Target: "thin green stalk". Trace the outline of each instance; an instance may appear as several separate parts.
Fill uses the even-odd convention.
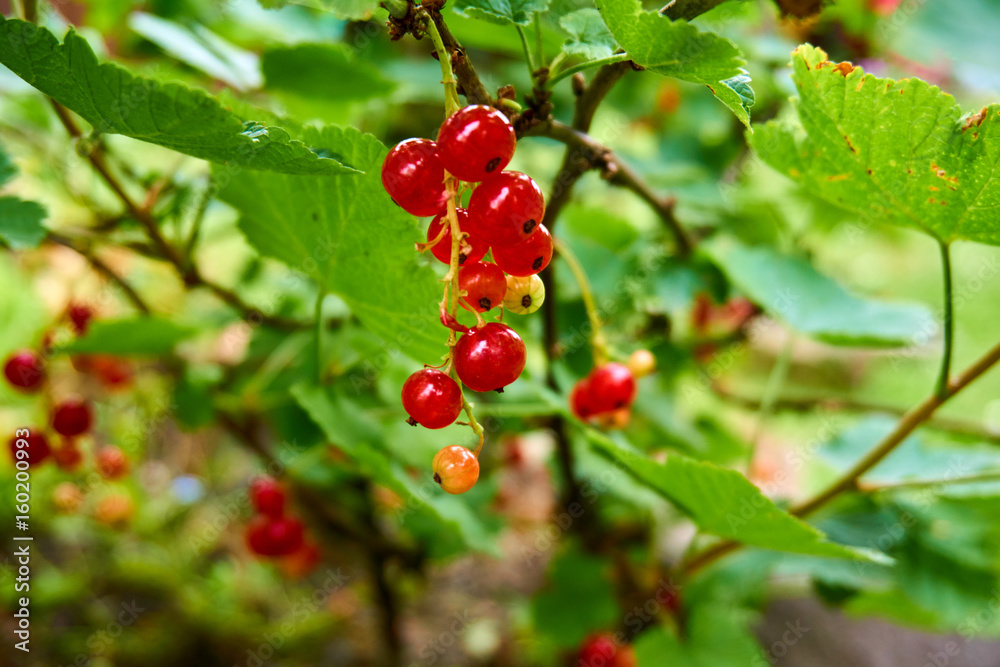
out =
[[[422,24],[433,44],[442,70],[442,83],[445,88],[445,108],[446,116],[450,116],[461,107],[458,97],[457,82],[452,71],[449,53],[444,45],[441,35],[431,16],[424,10],[421,18]]]
[[[535,28],[535,58],[536,62],[540,67],[545,63],[541,20],[541,16],[540,12],[536,11],[533,17]]]
[[[567,68],[558,72],[552,72],[546,83],[546,88],[552,88],[555,83],[576,73],[587,69],[629,60],[630,56],[626,53],[621,53],[606,58],[584,62]]]
[[[757,416],[750,444],[749,463],[752,468],[757,445],[766,421],[772,413],[773,409],[785,383],[791,363],[794,341],[793,333],[789,332],[788,337],[777,358],[765,386]]]
[[[983,482],[1000,481],[1000,471],[985,471],[980,473],[948,478],[917,480],[906,480],[898,482],[879,484],[869,484],[859,483],[859,489],[863,492],[880,492],[901,489],[921,489],[955,485],[973,484]]]
[[[325,369],[323,349],[323,340],[325,327],[322,312],[323,303],[326,296],[326,291],[320,289],[315,306],[315,345],[316,367],[316,378],[318,384],[322,384],[325,376]]]
[[[950,378],[950,370],[953,347],[953,298],[952,275],[950,252],[950,247],[948,243],[940,242],[944,291],[944,347],[940,372],[937,384],[937,396],[942,397],[947,395]]]
[[[529,73],[533,76],[538,67],[537,66],[526,36],[523,29],[520,25],[515,24],[515,27],[520,38],[522,45],[526,62],[529,69]]]
[[[586,274],[578,260],[569,248],[559,240],[554,240],[555,249],[566,262],[578,283],[592,330],[591,336],[595,366],[602,364],[607,360],[607,350],[601,329],[602,325]]]

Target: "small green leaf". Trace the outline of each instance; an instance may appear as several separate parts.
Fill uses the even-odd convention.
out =
[[[81,116],[99,132],[123,135],[162,146],[192,156],[236,167],[291,173],[335,174],[356,172],[353,168],[329,157],[321,157],[301,142],[291,140],[287,132],[279,128],[244,122],[205,92],[174,83],[162,83],[136,76],[116,64],[99,62],[86,40],[71,29],[62,44],[47,30],[23,21],[0,18],[0,62],[31,85]]]
[[[0,239],[14,250],[37,247],[45,236],[46,230],[43,223],[47,216],[46,210],[40,205],[31,201],[26,201],[13,197],[0,197]]]
[[[617,48],[617,43],[605,23],[598,10],[591,8],[585,8],[565,15],[560,18],[559,24],[570,36],[563,46],[563,51],[570,55],[578,55],[590,60],[596,60],[611,56]]]
[[[59,352],[73,354],[110,354],[124,356],[156,356],[170,353],[179,342],[196,334],[196,329],[178,324],[172,320],[151,316],[127,319],[109,320],[99,320],[93,323],[85,336],[69,344],[58,348]]]
[[[349,48],[342,44],[297,44],[297,45],[273,48],[264,53],[261,64],[268,90],[282,91],[333,102],[348,102],[359,101],[388,95],[395,87],[394,83],[382,76],[379,68],[367,62],[356,59]]]
[[[750,125],[750,110],[755,102],[755,94],[750,84],[751,80],[748,73],[744,73],[722,81],[715,85],[709,85],[710,89],[715,96],[728,107],[752,133],[753,129]]]
[[[861,226],[880,221],[920,230],[944,242],[963,239],[1000,246],[1000,224],[996,214],[1000,204],[1000,180],[996,173],[1000,158],[1000,105],[993,104],[965,117],[952,96],[917,78],[897,80],[878,78],[849,63],[832,64],[822,50],[805,44],[797,48],[792,56],[793,79],[800,95],[796,108],[805,136],[799,137],[789,125],[773,121],[759,128],[751,144],[764,161],[820,197],[859,215]]]
[[[440,300],[441,288],[432,269],[413,251],[414,243],[423,240],[414,218],[395,205],[385,191],[380,180],[380,167],[387,149],[374,137],[354,129],[328,127],[306,131],[311,143],[365,170],[368,174],[345,176],[296,176],[247,171],[239,173],[220,189],[220,198],[237,208],[242,215],[239,225],[249,241],[260,253],[280,260],[316,279],[323,288],[338,294],[368,330],[384,339],[386,354],[402,352],[424,362],[436,361],[445,351],[445,334],[437,320],[436,302]]]
[[[534,12],[542,12],[546,10],[550,0],[457,0],[453,6],[455,11],[461,15],[484,20],[503,25],[517,24],[522,26],[530,24]]]
[[[879,552],[854,548],[828,541],[822,532],[781,510],[739,472],[672,453],[664,463],[657,463],[591,430],[588,434],[594,444],[603,454],[620,462],[637,479],[659,493],[688,515],[703,530],[709,533],[766,549],[819,556],[843,558],[884,563],[890,560]]]
[[[932,314],[925,306],[887,303],[862,298],[850,293],[832,279],[820,273],[806,260],[781,254],[770,248],[762,246],[750,247],[732,242],[705,244],[704,249],[733,283],[753,301],[800,332],[831,344],[846,345],[899,346],[912,343],[916,336],[934,326]]]

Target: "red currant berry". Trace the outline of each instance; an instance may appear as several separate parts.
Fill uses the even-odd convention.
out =
[[[524,277],[537,274],[549,265],[553,252],[553,239],[544,224],[538,224],[536,231],[520,242],[509,246],[493,246],[493,258],[497,265],[505,272],[514,276]]]
[[[246,537],[251,550],[262,556],[284,556],[295,552],[302,546],[304,539],[304,530],[301,522],[293,518],[285,518],[275,519],[262,514],[253,519],[247,528]]]
[[[119,526],[128,522],[132,517],[134,513],[134,503],[130,495],[119,493],[114,493],[104,497],[99,501],[94,510],[94,518],[100,522],[110,526]]]
[[[16,388],[29,392],[36,390],[40,387],[45,377],[42,359],[32,351],[24,350],[11,355],[6,362],[4,368],[4,374],[9,383]]]
[[[470,215],[474,217],[479,225],[483,236],[493,247],[515,244],[529,236],[542,221],[545,209],[543,195],[537,184],[525,174],[511,171],[505,171],[497,174],[482,182],[472,194],[469,206]]]
[[[68,399],[55,406],[52,413],[52,422],[54,430],[63,436],[72,437],[80,435],[89,431],[92,424],[92,411],[88,403],[80,399]]]
[[[107,479],[111,480],[120,478],[127,474],[129,467],[129,462],[122,450],[114,446],[105,446],[98,451],[96,457],[96,464],[98,472]]]
[[[428,216],[437,214],[445,209],[448,196],[444,183],[444,169],[439,159],[435,142],[428,140],[415,138],[406,140],[396,145],[388,154],[382,168],[382,182],[385,189],[395,202],[406,211],[417,216]]]
[[[267,475],[254,479],[249,488],[249,497],[255,509],[260,513],[275,519],[282,517],[284,511],[286,499],[285,493],[277,481]]]
[[[462,408],[462,400],[461,391],[457,383],[447,374],[435,369],[423,369],[412,374],[403,385],[402,394],[403,407],[410,416],[409,422],[413,425],[419,424],[431,429],[438,429],[452,424],[458,417]]]
[[[519,335],[503,323],[491,322],[481,327],[475,328],[461,336],[453,349],[455,368],[460,380],[469,388],[478,392],[500,390],[513,382],[519,377],[525,366],[526,354],[525,346]]]
[[[585,640],[580,650],[577,663],[579,667],[633,667],[637,664],[633,649],[628,645],[619,646],[616,642],[613,635],[607,634],[597,634]]]
[[[631,404],[635,398],[637,389],[635,380],[627,366],[612,362],[594,369],[589,376],[589,390],[596,409],[596,413],[610,411],[625,407]]]
[[[31,467],[39,464],[46,460],[51,454],[51,449],[46,437],[41,433],[31,429],[28,436],[23,438],[13,437],[9,444],[12,456],[15,462],[22,460],[26,461]]]
[[[466,209],[458,208],[456,210],[461,231],[466,233],[460,250],[459,261],[460,265],[482,259],[490,247],[483,239],[470,218]],[[441,239],[431,249],[434,256],[440,261],[446,264],[450,264],[452,238],[450,229],[447,229]],[[427,239],[428,243],[437,237],[443,226],[448,224],[446,216],[443,212],[435,217],[428,227]]]
[[[589,378],[585,378],[578,381],[574,386],[570,394],[570,407],[575,416],[581,420],[586,421],[597,412],[596,406],[590,391],[590,387]]]
[[[440,450],[435,456],[432,463],[434,474],[434,479],[448,494],[460,494],[466,492],[474,486],[479,476],[479,463],[472,451],[457,445],[451,445]]]
[[[467,293],[462,304],[463,308],[469,309],[469,307],[477,312],[485,312],[498,305],[502,302],[507,290],[507,282],[503,271],[496,264],[485,262],[473,262],[462,267],[459,272],[459,288]]]
[[[83,304],[72,304],[69,308],[67,313],[76,334],[81,336],[85,334],[94,316],[94,312],[90,306]]]
[[[73,471],[77,469],[83,460],[83,455],[74,440],[68,440],[60,447],[53,450],[53,458],[58,468],[64,471]]]
[[[514,129],[505,116],[494,108],[483,105],[473,105],[461,109],[445,120],[439,131],[437,139],[440,158],[446,170],[459,179],[468,182],[481,182],[490,175],[503,170],[511,160],[515,151],[516,138]]]

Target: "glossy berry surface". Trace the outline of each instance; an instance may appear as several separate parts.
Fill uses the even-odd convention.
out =
[[[403,385],[402,394],[403,407],[410,416],[412,422],[431,429],[438,429],[452,424],[458,417],[462,408],[461,390],[456,382],[447,374],[435,369],[423,369],[412,374]]]
[[[84,304],[73,304],[68,309],[67,314],[74,330],[77,335],[85,335],[94,316],[93,308]]]
[[[127,458],[120,448],[113,446],[104,446],[98,450],[96,457],[96,466],[99,473],[107,479],[119,479],[128,473],[129,467],[129,463]]]
[[[553,241],[551,235],[545,225],[539,224],[535,232],[523,240],[513,245],[494,247],[493,252],[494,261],[505,272],[514,276],[519,276],[523,277],[537,274],[549,265],[553,252]]]
[[[572,411],[577,418],[585,421],[598,412],[596,405],[591,395],[590,389],[589,378],[584,378],[575,384],[570,394],[570,406]]]
[[[459,179],[468,182],[481,182],[492,174],[502,171],[510,161],[515,151],[516,141],[514,129],[505,116],[494,108],[483,105],[475,105],[462,108],[453,114],[442,124],[437,137],[440,158],[446,170]]]
[[[277,481],[266,475],[255,478],[249,487],[249,498],[256,511],[272,518],[280,518],[284,513],[286,498],[285,493]]]
[[[589,376],[589,393],[599,413],[618,409],[630,405],[635,398],[637,389],[634,377],[628,367],[622,364],[611,362],[594,369]]]
[[[545,300],[545,287],[541,279],[536,275],[524,277],[509,275],[506,279],[507,289],[503,301],[505,309],[518,314],[529,314],[538,310]]]
[[[424,139],[408,139],[396,145],[388,154],[382,167],[382,182],[385,189],[395,202],[406,211],[417,216],[427,216],[436,215],[446,209],[447,193],[444,183],[444,167],[439,159],[435,142]]]
[[[74,437],[85,433],[90,430],[93,418],[90,406],[87,402],[80,399],[68,399],[56,405],[52,413],[52,427],[58,433],[67,437]]]
[[[599,634],[586,639],[582,645],[578,657],[577,667],[633,667],[637,664],[633,649],[628,645],[619,645],[611,634]]]
[[[634,378],[640,378],[652,374],[656,368],[656,359],[652,352],[646,349],[638,349],[631,354],[626,365],[631,372]]]
[[[503,270],[495,264],[481,261],[471,263],[462,267],[459,272],[459,288],[467,293],[463,298],[462,307],[467,309],[471,308],[477,312],[485,312],[498,305],[502,302],[507,290],[507,283]]]
[[[263,515],[258,515],[249,524],[246,531],[246,539],[251,550],[260,555],[272,557],[292,554],[302,546],[304,538],[303,524],[295,518],[282,518],[276,519]]]
[[[461,494],[472,488],[478,480],[480,470],[478,461],[472,452],[464,447],[456,445],[451,445],[440,450],[435,456],[432,462],[434,479],[448,494]]]
[[[481,392],[499,390],[515,381],[524,369],[526,357],[525,346],[519,335],[507,326],[501,323],[492,322],[474,329],[460,337],[454,348],[453,356],[457,374],[463,383],[474,391]]]
[[[482,237],[480,232],[469,215],[467,209],[457,207],[456,211],[461,231],[467,234],[464,238],[460,251],[459,260],[459,265],[480,260],[489,249],[489,245]],[[449,227],[439,242],[431,248],[432,255],[440,261],[450,265],[452,237]],[[431,241],[437,237],[443,226],[448,224],[446,214],[439,214],[431,222],[428,228],[427,241]]]
[[[491,177],[480,184],[472,194],[469,205],[469,212],[477,221],[485,239],[493,248],[515,244],[527,238],[541,223],[545,211],[544,198],[538,185],[528,176],[520,172],[504,171]]]
[[[45,375],[42,360],[33,352],[25,350],[15,353],[8,358],[4,366],[4,374],[8,382],[13,386],[21,390],[30,392],[38,389],[44,380]]]
[[[27,437],[24,438],[12,437],[9,443],[12,457],[15,462],[22,460],[27,461],[29,465],[34,466],[39,464],[46,460],[52,453],[47,439],[43,434],[32,429]],[[19,445],[18,440],[22,440],[22,444]],[[22,446],[25,441],[27,446]],[[19,455],[22,451],[25,453]]]

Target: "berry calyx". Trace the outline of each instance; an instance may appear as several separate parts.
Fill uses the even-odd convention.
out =
[[[44,367],[41,358],[33,352],[28,350],[24,350],[15,353],[8,358],[4,367],[4,374],[8,382],[16,388],[26,392],[32,392],[39,388],[45,377]]]
[[[502,171],[510,161],[515,151],[516,137],[514,129],[506,117],[496,109],[483,105],[472,105],[460,109],[444,121],[440,128],[437,139],[440,158],[447,171],[464,182],[481,182],[494,173]]]
[[[285,493],[277,481],[266,475],[255,478],[249,487],[249,496],[252,504],[257,512],[275,519],[280,518],[284,513],[286,498]]]
[[[16,437],[11,438],[9,445],[14,462],[21,460],[27,461],[30,466],[34,466],[39,464],[46,460],[52,453],[47,438],[41,433],[31,429],[28,436],[21,438]]]
[[[503,301],[505,309],[518,314],[529,314],[539,310],[545,298],[545,287],[541,279],[536,275],[521,277],[509,274],[506,279],[507,289]]]
[[[451,445],[440,450],[435,456],[432,463],[434,475],[434,481],[440,485],[444,491],[450,494],[461,494],[472,488],[478,480],[479,474],[479,464],[473,452],[464,447],[457,445]]]
[[[597,409],[597,413],[615,410],[629,406],[635,398],[637,389],[636,384],[631,372],[625,365],[619,363],[611,362],[595,368],[589,376],[589,392]]]
[[[403,141],[390,150],[383,164],[381,175],[384,188],[396,203],[407,212],[417,216],[427,216],[434,215],[445,210],[448,194],[444,184],[444,168],[438,156],[437,145],[431,140],[413,138]]]
[[[459,257],[459,265],[480,260],[489,249],[489,245],[481,237],[466,209],[457,207],[456,211],[461,231],[467,234],[462,241]],[[446,215],[442,213],[436,216],[431,222],[428,228],[427,241],[430,242],[437,238],[443,227],[449,226],[440,240],[431,249],[432,254],[440,261],[446,264],[450,264],[452,244],[452,237],[449,224]]]
[[[96,459],[96,466],[99,473],[105,478],[110,480],[117,479],[124,476],[129,471],[129,462],[122,450],[114,446],[104,446],[97,452]]]
[[[516,244],[534,232],[543,219],[545,210],[544,198],[538,185],[528,176],[520,172],[506,171],[492,176],[480,184],[472,194],[469,205],[469,213],[477,220],[483,236],[494,248]]]
[[[63,436],[70,437],[78,436],[89,431],[93,420],[92,411],[88,403],[82,399],[70,398],[55,406],[52,413],[52,424],[55,431]]]
[[[405,382],[402,389],[402,399],[403,407],[410,416],[409,422],[413,425],[419,424],[430,429],[438,429],[452,424],[458,417],[462,408],[462,399],[460,387],[448,374],[435,369],[423,369],[412,374]]]
[[[466,292],[462,306],[467,309],[471,309],[477,312],[485,312],[498,305],[502,302],[507,290],[507,285],[503,270],[496,264],[478,261],[463,266],[459,272],[459,286],[461,290]]]
[[[512,275],[521,277],[535,275],[547,267],[551,260],[553,252],[553,241],[551,235],[545,225],[538,224],[536,231],[520,242],[510,246],[494,246],[493,251],[493,258],[497,265],[505,272]]]
[[[72,304],[68,309],[67,313],[75,333],[79,336],[84,335],[87,331],[91,322],[94,317],[94,311],[90,306],[83,304]]]
[[[503,323],[492,322],[474,329],[460,337],[453,349],[455,368],[460,380],[473,391],[482,392],[495,390],[499,391],[516,380],[524,369],[526,358],[525,346],[519,335]]]
[[[637,663],[633,649],[629,644],[619,645],[612,634],[603,633],[589,637],[582,645],[578,655],[578,667],[635,667]]]
[[[652,374],[656,368],[656,359],[652,352],[647,349],[638,349],[631,354],[626,364],[628,368],[636,379]]]
[[[246,532],[247,543],[251,550],[259,555],[272,557],[289,555],[299,549],[302,545],[304,537],[304,530],[301,522],[293,518],[282,518],[276,519],[263,515],[258,515],[248,524]]]

